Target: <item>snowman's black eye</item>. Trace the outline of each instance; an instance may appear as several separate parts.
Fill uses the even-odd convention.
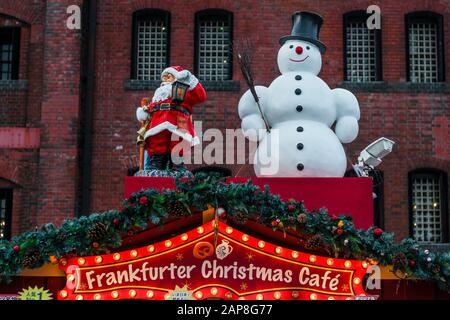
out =
[[[291,46],[288,48],[292,49],[293,47],[293,45],[289,45]]]
[[[305,49],[310,50],[310,47],[308,46],[305,47],[307,48]]]

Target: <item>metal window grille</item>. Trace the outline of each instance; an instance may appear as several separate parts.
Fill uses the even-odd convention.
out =
[[[431,22],[410,22],[408,35],[409,39],[409,58],[410,78],[411,82],[424,83],[434,82],[438,81],[438,44],[437,23]]]
[[[412,178],[412,202],[413,236],[418,242],[427,243],[437,243],[442,242],[442,226],[441,203],[441,191],[440,180],[438,176],[426,175],[428,176],[421,175]]]
[[[149,19],[142,19],[138,20],[137,33],[137,79],[142,80],[160,80],[161,73],[167,65],[168,28],[166,20],[162,17],[156,17]]]
[[[346,52],[347,72],[346,76],[348,81],[357,82],[368,82],[377,80],[377,72],[376,39],[375,30],[368,29],[364,21],[349,21],[346,25]]]
[[[0,31],[0,80],[9,80],[13,78],[13,68],[15,67],[12,65],[18,61],[15,61],[14,48],[14,41],[18,39],[14,39],[15,31],[13,28],[5,28]]]
[[[6,227],[6,199],[0,199],[0,239],[5,239]]]
[[[12,191],[3,189],[4,190],[0,190],[0,240],[7,239],[8,239],[10,234],[11,208]]]
[[[201,80],[214,81],[229,80],[231,73],[230,50],[231,26],[227,17],[221,18],[210,18],[206,17],[201,19],[200,18],[198,29],[199,44],[198,45],[198,75]]]

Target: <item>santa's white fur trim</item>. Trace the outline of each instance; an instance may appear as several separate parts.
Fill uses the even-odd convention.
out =
[[[178,79],[179,75],[179,71],[178,71],[175,69],[171,67],[169,67],[167,68],[162,71],[161,76],[164,74],[169,73],[175,76],[176,79]]]
[[[142,107],[138,107],[140,108],[137,108],[136,112],[136,116],[138,121],[146,121],[148,119],[149,115],[146,111],[144,111]]]
[[[173,133],[176,134],[185,140],[189,142],[193,146],[194,146],[200,143],[199,139],[197,136],[193,137],[189,132],[183,131],[178,129],[177,126],[167,121],[164,122],[150,129],[145,133],[144,138],[145,139],[157,134],[164,130],[168,130]]]
[[[189,89],[192,90],[196,87],[199,82],[199,80],[193,75],[191,75],[189,79]]]

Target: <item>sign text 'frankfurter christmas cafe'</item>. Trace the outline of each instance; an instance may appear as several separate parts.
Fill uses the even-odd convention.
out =
[[[305,299],[311,300],[322,299],[353,299],[366,296],[362,282],[368,266],[364,261],[337,259],[290,250],[255,238],[241,232],[220,221],[215,233],[214,221],[165,241],[136,249],[104,255],[64,259],[60,260],[60,268],[65,271],[67,278],[66,287],[58,293],[58,299],[71,300],[153,299],[158,300],[188,300],[214,298],[233,300],[241,299],[262,300]]]

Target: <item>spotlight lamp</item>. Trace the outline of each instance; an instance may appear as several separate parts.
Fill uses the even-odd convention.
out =
[[[384,137],[381,137],[366,147],[360,154],[358,158],[358,164],[353,166],[355,171],[358,176],[367,176],[367,170],[373,170],[377,166],[381,164],[383,158],[390,153],[391,153],[395,142],[391,140]]]

